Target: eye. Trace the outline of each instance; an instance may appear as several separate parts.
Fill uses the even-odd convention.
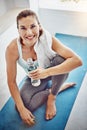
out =
[[[20,27],[21,30],[26,30],[26,28],[24,27]]]
[[[35,28],[37,26],[33,24],[31,25],[31,29]]]

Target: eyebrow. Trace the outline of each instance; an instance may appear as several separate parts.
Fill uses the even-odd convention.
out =
[[[24,25],[20,25],[20,27],[26,27]]]
[[[20,25],[20,27],[25,27],[26,29],[26,26],[24,25]],[[29,26],[35,25],[36,27],[36,24],[34,23]]]

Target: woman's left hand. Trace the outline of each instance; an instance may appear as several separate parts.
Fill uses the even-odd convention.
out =
[[[37,69],[30,72],[29,73],[29,77],[33,79],[43,79],[48,77],[49,76],[47,71],[48,70],[40,67],[37,68]]]

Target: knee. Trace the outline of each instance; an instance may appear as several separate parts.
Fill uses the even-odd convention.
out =
[[[52,60],[52,62],[51,60],[52,66],[58,65],[64,62],[65,60],[66,59],[61,56],[57,54]]]

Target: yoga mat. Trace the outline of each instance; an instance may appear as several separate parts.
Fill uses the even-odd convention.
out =
[[[45,114],[46,104],[45,104],[39,108],[33,113],[35,116],[36,122],[34,126],[32,127],[30,127],[24,124],[19,115],[15,109],[15,105],[13,100],[14,99],[10,98],[0,112],[0,130],[49,130],[64,130],[68,119],[74,103],[77,95],[82,83],[84,77],[87,70],[87,53],[86,55],[87,49],[87,38],[85,37],[78,37],[70,35],[60,34],[56,33],[55,36],[64,44],[68,46],[73,50],[79,55],[80,55],[83,61],[83,66],[80,67],[76,69],[71,72],[68,79],[67,78],[67,82],[72,82],[72,81],[77,83],[78,84],[74,87],[66,90],[61,93],[57,96],[56,104],[57,108],[57,114],[52,120],[48,121],[45,120]],[[19,86],[19,89],[23,83],[25,79],[25,77],[21,82]]]

